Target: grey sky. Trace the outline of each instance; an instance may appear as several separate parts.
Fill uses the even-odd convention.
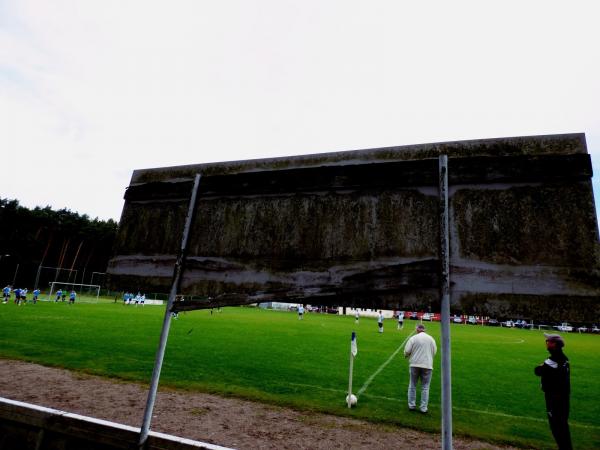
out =
[[[219,1],[56,1],[0,0],[0,115],[1,157],[0,197],[16,198],[25,206],[65,207],[94,217],[120,219],[122,196],[134,169],[186,164],[493,137],[585,132],[596,174],[600,173],[600,36],[596,1],[428,2],[327,0]],[[599,211],[600,181],[597,174],[593,181]]]

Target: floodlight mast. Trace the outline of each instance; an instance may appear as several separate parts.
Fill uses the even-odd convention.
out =
[[[188,236],[190,230],[195,208],[197,195],[201,174],[197,173],[195,176],[190,198],[188,211],[183,232],[180,251],[174,267],[173,279],[168,301],[165,312],[161,334],[150,385],[143,422],[140,432],[140,436],[138,445],[140,450],[144,448],[149,434],[151,420],[165,351],[170,327],[171,318],[170,316],[174,301],[180,286],[181,278],[184,268],[185,258],[187,251]]]

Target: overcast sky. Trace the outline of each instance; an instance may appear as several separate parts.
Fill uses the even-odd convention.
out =
[[[18,199],[22,205],[62,207],[103,219],[120,219],[124,193],[134,169],[469,139],[584,132],[597,176],[593,179],[597,207],[600,211],[600,8],[595,1],[417,1],[287,0],[147,1],[110,0],[62,1],[0,0],[0,197]]]

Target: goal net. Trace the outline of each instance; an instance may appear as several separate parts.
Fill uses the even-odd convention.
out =
[[[55,281],[50,283],[50,290],[48,296],[48,301],[63,301],[68,302],[72,291],[75,291],[76,295],[75,302],[96,303],[99,301],[100,285],[79,284],[60,282]]]

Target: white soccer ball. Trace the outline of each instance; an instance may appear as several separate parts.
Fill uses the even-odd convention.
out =
[[[355,406],[357,403],[357,397],[353,394],[352,394],[346,397],[346,404],[350,403],[350,406]]]

